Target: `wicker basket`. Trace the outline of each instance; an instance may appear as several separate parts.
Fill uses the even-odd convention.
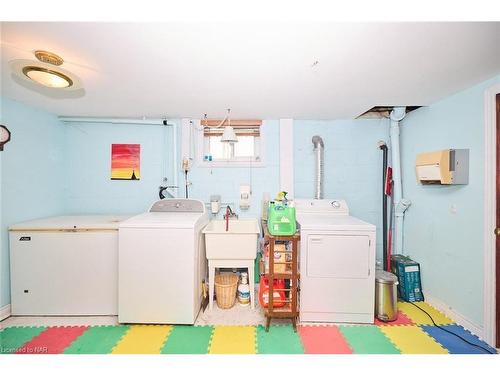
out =
[[[220,308],[225,309],[231,308],[234,304],[236,299],[236,295],[238,282],[238,276],[234,274],[230,273],[223,273],[215,276],[215,291],[217,304]]]

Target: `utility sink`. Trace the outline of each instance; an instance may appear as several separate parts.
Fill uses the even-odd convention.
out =
[[[226,231],[226,220],[212,220],[201,232],[205,234],[206,254],[207,259],[247,260],[251,260],[256,258],[257,249],[260,230],[257,219],[243,219],[239,220],[230,219],[228,225],[228,231]]]

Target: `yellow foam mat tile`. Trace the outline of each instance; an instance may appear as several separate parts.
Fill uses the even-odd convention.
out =
[[[428,316],[426,314],[410,303],[406,302],[398,302],[398,309],[411,319],[415,324],[420,325],[424,324],[427,325],[431,325],[432,323]],[[432,316],[436,324],[441,325],[454,324],[454,322],[439,311],[430,305],[424,302],[415,302],[416,305],[423,309]]]
[[[112,350],[112,354],[159,354],[166,340],[172,329],[172,326],[164,325],[133,325]]]
[[[447,354],[449,352],[428,335],[418,326],[381,326],[380,329],[401,352],[403,354]]]
[[[216,326],[214,330],[209,349],[209,354],[256,354],[256,334],[255,327],[251,326]]]

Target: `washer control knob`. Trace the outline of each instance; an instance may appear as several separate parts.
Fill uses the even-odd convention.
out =
[[[180,207],[180,203],[178,201],[175,205],[176,208],[179,208]]]
[[[336,209],[340,208],[341,205],[339,201],[332,201],[331,203],[332,207]]]

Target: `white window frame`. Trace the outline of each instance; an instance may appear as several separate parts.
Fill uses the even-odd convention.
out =
[[[265,140],[264,133],[266,122],[262,120],[259,137],[255,137],[255,150],[260,160],[255,160],[249,157],[241,157],[228,160],[216,160],[208,161],[204,160],[204,152],[208,147],[208,137],[205,137],[203,130],[196,131],[196,163],[197,167],[213,168],[224,167],[234,168],[241,167],[265,167],[264,157],[265,147]],[[200,121],[197,121],[198,128],[201,128]]]

